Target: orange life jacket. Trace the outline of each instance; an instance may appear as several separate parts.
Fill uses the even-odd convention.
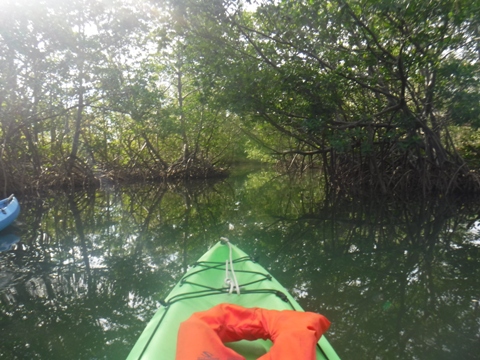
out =
[[[189,319],[181,323],[178,334],[176,360],[193,360],[204,359],[227,360],[245,360],[244,357],[227,347],[222,343],[243,340],[269,339],[274,343],[268,353],[262,356],[257,360],[316,360],[316,345],[322,334],[330,327],[330,322],[322,315],[309,312],[300,312],[289,310],[280,311],[257,308],[246,308],[231,304],[220,304],[206,311],[194,313]]]

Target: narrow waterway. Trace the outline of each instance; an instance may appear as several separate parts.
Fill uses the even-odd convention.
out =
[[[259,260],[299,301],[306,310],[320,312],[329,318],[332,325],[326,336],[343,359],[477,359],[480,352],[480,202],[438,198],[417,202],[392,202],[375,199],[351,200],[325,199],[321,184],[313,177],[291,179],[268,172],[257,172],[214,182],[199,182],[187,187],[161,184],[102,189],[94,193],[51,193],[43,197],[21,197],[22,212],[14,227],[0,233],[0,302],[0,359],[124,359],[160,303],[188,266],[223,236]]]

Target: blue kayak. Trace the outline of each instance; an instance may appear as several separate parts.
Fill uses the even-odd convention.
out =
[[[13,194],[7,198],[0,201],[0,231],[9,226],[17,217],[20,211],[20,206],[17,200]]]

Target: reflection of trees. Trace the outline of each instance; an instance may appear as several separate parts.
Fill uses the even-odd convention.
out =
[[[463,359],[474,358],[479,343],[478,316],[471,299],[479,299],[480,257],[474,226],[479,213],[477,204],[441,199],[412,203],[391,203],[371,199],[362,201],[322,200],[323,192],[314,177],[292,182],[263,172],[214,184],[200,182],[190,186],[159,184],[126,187],[115,191],[45,197],[23,207],[22,220],[27,226],[21,235],[22,242],[12,251],[0,254],[0,306],[2,338],[0,358],[78,359],[97,358],[119,359],[124,358],[163,298],[183,272],[185,265],[193,262],[221,236],[227,236],[251,255],[260,255],[260,261],[299,298],[305,308],[325,313],[333,322],[329,338],[344,358],[363,359],[376,358],[447,358],[452,353]],[[227,231],[227,223],[235,225],[233,230]]]
[[[260,232],[270,232],[262,237],[269,242],[262,245],[269,255],[271,271],[298,295],[306,308],[322,312],[333,320],[331,340],[345,358],[368,359],[380,354],[380,358],[450,358],[451,354],[463,359],[475,358],[478,354],[480,337],[478,317],[472,305],[472,299],[477,299],[480,286],[480,248],[468,240],[475,236],[470,227],[478,218],[478,206],[443,198],[415,203],[388,203],[372,199],[360,201],[326,201],[306,212],[293,216],[291,212],[286,212],[267,227],[252,230],[249,237],[262,236]]]
[[[205,189],[170,188],[157,185],[127,188],[115,193],[81,193],[45,198],[40,202],[32,202],[23,215],[30,228],[25,232],[21,246],[0,258],[0,265],[5,274],[0,291],[1,326],[3,335],[0,356],[13,359],[22,358],[62,359],[67,358],[124,358],[149,319],[159,305],[159,293],[165,295],[183,270],[182,265],[177,262],[179,255],[188,250],[190,237],[195,238],[197,223],[212,223],[212,219],[206,220],[203,215],[199,217],[195,207],[210,196],[201,194]],[[208,214],[215,216],[214,210]]]

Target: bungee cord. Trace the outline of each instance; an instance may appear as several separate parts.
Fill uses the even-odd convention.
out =
[[[240,295],[240,289],[233,265],[233,261],[232,248],[231,244],[228,239],[229,238],[223,237],[219,238],[228,245],[229,249],[229,259],[226,260],[225,265],[225,282],[229,287],[229,294],[232,294],[234,289],[236,290],[237,295]],[[233,275],[230,278],[229,274]]]

